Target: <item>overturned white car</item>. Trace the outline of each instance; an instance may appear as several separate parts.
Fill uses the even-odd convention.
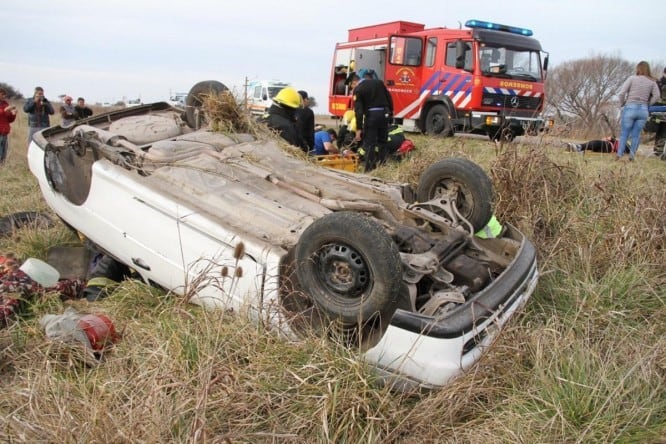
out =
[[[198,110],[184,112],[165,103],[153,103],[94,116],[69,128],[52,127],[37,134],[28,149],[29,164],[49,205],[64,220],[121,263],[131,266],[147,281],[191,298],[192,303],[247,311],[293,337],[307,329],[330,333],[332,325],[354,345],[386,381],[403,386],[440,387],[475,362],[511,316],[527,302],[537,282],[536,249],[519,231],[507,223],[498,238],[482,239],[473,235],[491,219],[491,181],[479,166],[465,159],[445,159],[425,170],[415,191],[403,184],[388,183],[368,176],[324,168],[287,153],[276,140],[243,134],[225,134],[197,128]],[[193,87],[192,95],[202,92],[202,85],[219,91],[221,84],[214,82]],[[187,104],[201,105],[201,101],[191,97]]]

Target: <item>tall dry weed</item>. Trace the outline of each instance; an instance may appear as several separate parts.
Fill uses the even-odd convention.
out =
[[[666,178],[660,174],[648,174],[639,167],[627,169],[621,165],[603,166],[590,175],[589,168],[598,168],[590,163],[555,160],[543,150],[532,149],[526,152],[511,150],[504,152],[492,163],[490,174],[495,187],[497,212],[500,219],[513,222],[532,239],[537,246],[542,260],[548,262],[557,258],[559,262],[575,258],[577,265],[586,267],[596,276],[603,275],[608,269],[621,268],[636,262],[658,264],[663,263],[666,243]]]

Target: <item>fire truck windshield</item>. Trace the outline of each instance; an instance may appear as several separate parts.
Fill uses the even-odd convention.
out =
[[[509,78],[513,78],[536,82],[541,80],[542,74],[540,60],[540,55],[537,51],[516,49],[503,47],[496,47],[484,46],[479,49],[478,60],[480,70],[483,75]]]

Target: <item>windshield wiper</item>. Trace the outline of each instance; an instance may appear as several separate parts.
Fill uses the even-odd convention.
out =
[[[513,73],[509,75],[513,78],[517,78],[529,80],[535,82],[539,80],[534,76],[530,74],[526,73]]]
[[[511,78],[513,77],[506,72],[507,71],[495,72],[489,71],[485,71],[481,73],[486,76],[492,77],[505,78]]]

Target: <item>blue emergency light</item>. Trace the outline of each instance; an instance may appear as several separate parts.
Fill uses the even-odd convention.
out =
[[[517,27],[505,25],[489,22],[477,20],[468,20],[465,24],[466,27],[473,28],[478,28],[495,30],[513,33],[525,36],[532,36],[533,34],[532,30],[524,28]]]

